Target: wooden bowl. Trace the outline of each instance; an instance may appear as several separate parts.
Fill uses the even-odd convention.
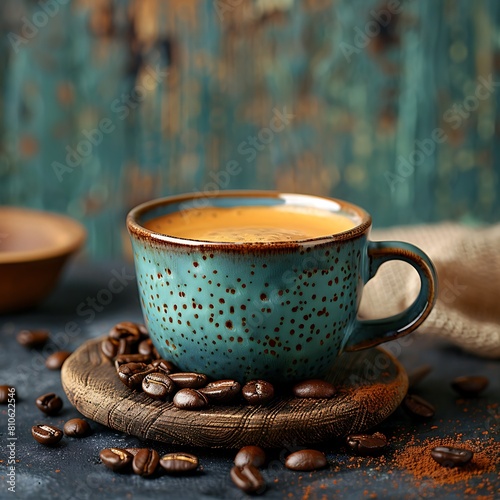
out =
[[[0,205],[0,314],[28,308],[37,304],[49,294],[54,287],[65,263],[71,254],[78,250],[84,244],[86,232],[82,225],[66,216],[41,211]]]

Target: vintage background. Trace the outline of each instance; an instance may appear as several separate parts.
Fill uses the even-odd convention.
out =
[[[476,223],[497,221],[500,211],[498,168],[500,127],[497,119],[500,99],[500,2],[494,0],[1,0],[0,5],[0,204],[15,204],[60,211],[83,221],[89,232],[87,255],[95,259],[121,256],[127,239],[123,221],[128,210],[141,201],[174,193],[232,188],[265,188],[338,196],[362,205],[372,213],[375,227],[446,220]],[[229,161],[238,163],[238,174],[227,170]]]

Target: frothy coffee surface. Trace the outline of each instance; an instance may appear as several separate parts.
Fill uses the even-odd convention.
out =
[[[226,208],[214,207],[194,208],[176,212],[155,218],[144,224],[146,228],[156,232],[175,237],[214,242],[282,242],[315,238],[327,236],[345,231],[354,227],[356,223],[346,216],[320,209],[305,207],[281,205],[266,207],[261,206],[249,207],[236,207]]]

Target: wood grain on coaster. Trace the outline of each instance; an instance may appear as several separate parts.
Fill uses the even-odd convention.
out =
[[[175,408],[171,402],[155,401],[142,392],[133,392],[119,381],[113,365],[101,352],[99,339],[86,342],[67,359],[62,368],[62,384],[71,403],[85,416],[110,428],[140,437],[169,443],[218,448],[237,448],[247,445],[257,445],[270,448],[293,444],[294,446],[318,443],[369,429],[387,418],[400,404],[407,391],[408,379],[404,369],[397,360],[381,349],[375,348],[341,355],[326,378],[338,388],[337,394],[331,399],[301,399],[293,397],[277,397],[267,406],[255,407],[239,404],[228,406],[212,406],[201,411],[188,411]]]

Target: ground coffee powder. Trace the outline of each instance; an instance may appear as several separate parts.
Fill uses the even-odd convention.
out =
[[[467,481],[473,478],[481,479],[478,487],[492,495],[499,492],[495,491],[495,485],[490,484],[487,477],[481,477],[488,473],[496,471],[500,465],[500,443],[493,438],[485,440],[476,439],[462,440],[460,434],[455,437],[445,438],[431,438],[421,441],[413,437],[405,446],[394,454],[392,464],[396,467],[401,468],[414,476],[417,482],[416,486],[418,487],[418,481],[431,479],[438,484],[455,484],[462,481]],[[434,461],[430,453],[435,446],[450,446],[468,449],[474,452],[474,456],[471,462],[465,466],[452,468],[444,467]],[[466,492],[473,494],[477,493],[474,487],[469,487]]]

